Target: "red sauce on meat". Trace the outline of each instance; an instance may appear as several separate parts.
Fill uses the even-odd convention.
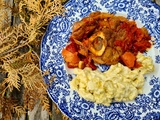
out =
[[[73,31],[70,37],[70,44],[67,45],[62,51],[62,55],[67,63],[67,66],[70,68],[79,67],[79,62],[83,63],[83,68],[87,66],[92,68],[94,70],[97,68],[95,64],[96,63],[100,64],[104,64],[104,63],[108,65],[115,64],[118,62],[120,62],[125,65],[132,69],[133,68],[137,68],[141,66],[141,63],[137,62],[136,60],[136,56],[138,52],[144,53],[147,49],[151,47],[151,45],[150,41],[151,37],[148,33],[147,29],[143,28],[138,28],[135,22],[136,21],[130,21],[125,18],[121,16],[115,16],[111,14],[98,12],[94,12],[89,15],[89,16],[84,18],[80,21],[76,22],[73,27]],[[103,46],[107,40],[107,45],[105,46],[105,50],[103,53],[103,55],[99,56],[98,55],[93,53],[93,51],[98,52],[92,49],[92,50],[88,47],[92,47],[99,48],[95,50],[100,50],[103,42]],[[100,32],[98,31],[105,33],[99,36],[101,36],[105,39],[99,39],[102,40],[106,40],[105,42],[99,41],[98,36],[96,37],[98,38],[91,39],[95,42],[91,42],[90,38],[96,35],[94,34]],[[69,58],[73,56],[73,59]],[[135,60],[132,59],[134,58]]]
[[[123,50],[124,51],[129,51],[135,54],[135,55],[140,51],[142,53],[146,51],[146,49],[151,47],[151,43],[149,41],[151,38],[149,34],[147,34],[143,33],[142,29],[141,28],[137,28],[134,24],[132,27],[129,23],[127,24],[128,23],[123,23],[121,26],[121,28],[126,30],[126,36],[125,40],[115,40],[114,45],[116,46],[120,46]]]

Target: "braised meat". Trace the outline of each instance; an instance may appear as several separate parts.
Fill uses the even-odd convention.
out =
[[[70,45],[69,50],[67,47],[62,50],[62,55],[67,63],[69,67],[77,67],[84,68],[85,66],[89,66],[95,69],[95,64],[103,64],[110,65],[118,63],[118,62],[127,63],[126,65],[128,65],[127,58],[133,58],[139,51],[143,53],[146,49],[151,47],[151,43],[149,41],[151,38],[146,28],[138,28],[136,25],[135,21],[130,21],[126,18],[122,16],[116,16],[112,14],[107,13],[98,11],[94,12],[93,12],[86,17],[85,17],[81,20],[74,23],[73,25],[72,32],[70,37],[70,41],[72,45]],[[130,57],[128,57],[128,54],[122,57],[121,56],[127,52],[131,53],[134,55]],[[74,46],[75,49],[76,47],[76,51],[72,52],[68,51]],[[134,67],[134,63],[132,63],[131,66]]]

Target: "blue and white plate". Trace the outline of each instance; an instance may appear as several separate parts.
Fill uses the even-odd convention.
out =
[[[154,3],[151,2],[151,0],[71,0],[65,5],[66,11],[64,16],[57,16],[52,19],[44,36],[42,42],[41,46],[41,50],[40,65],[42,72],[49,71],[50,73],[49,75],[45,75],[44,78],[45,83],[50,85],[47,90],[50,97],[58,106],[63,113],[73,120],[160,120],[160,7]],[[65,64],[64,60],[61,54],[61,50],[65,47],[69,39],[69,37],[72,31],[72,27],[73,23],[80,20],[87,15],[94,11],[100,11],[107,12],[127,17],[128,19],[135,20],[140,28],[143,26],[147,28],[155,44],[152,47],[146,55],[152,57],[155,67],[155,71],[145,76],[144,94],[138,96],[134,101],[126,102],[122,102],[112,103],[109,107],[91,102],[87,101],[82,98],[74,91],[70,89],[69,81],[71,81],[72,77],[72,69],[68,69]],[[99,66],[102,71],[108,68],[103,66]],[[56,77],[54,81],[51,80],[55,75]]]

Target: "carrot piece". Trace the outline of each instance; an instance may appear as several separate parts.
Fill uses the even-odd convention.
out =
[[[130,68],[133,68],[135,64],[136,58],[136,57],[133,53],[129,52],[125,52],[121,57],[122,60],[125,65]]]
[[[134,67],[134,68],[138,68],[142,66],[142,64],[140,62],[136,61]]]
[[[65,49],[62,50],[62,55],[65,61],[68,62],[73,63],[74,64],[79,62],[80,60],[78,56],[78,53],[76,52],[73,53]]]

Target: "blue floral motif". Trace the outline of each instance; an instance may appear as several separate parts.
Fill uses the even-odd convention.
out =
[[[152,7],[152,5],[150,1],[148,0],[138,0],[139,3],[141,3],[141,5],[148,8]]]
[[[143,94],[141,95],[134,100],[140,105],[137,107],[141,108],[142,113],[147,112],[147,110],[151,110],[151,106],[150,103],[152,102],[150,97],[145,95],[146,94]],[[140,114],[141,114],[141,113],[140,112]]]
[[[121,102],[115,102],[111,104],[111,108],[119,110],[126,110],[127,107],[125,103]]]
[[[157,77],[153,76],[150,81],[149,84],[153,86],[153,85],[158,84],[159,80],[159,77]]]
[[[143,120],[160,120],[160,112],[150,112],[148,113],[147,113],[145,117],[144,116]]]
[[[52,86],[49,86],[48,91],[49,92],[52,94],[49,94],[53,96],[53,99],[57,104],[59,100],[59,98],[55,96],[60,96],[60,92],[56,92],[56,91],[60,91],[60,87],[56,87],[55,84],[56,86],[55,82]],[[54,87],[54,89],[51,88]]]
[[[143,8],[139,8],[139,5],[135,5],[134,8],[128,9],[128,12],[131,14],[128,14],[127,18],[135,20],[139,19],[140,16],[138,15],[142,12]]]
[[[120,111],[114,111],[116,110],[108,112],[107,112],[105,116],[105,119],[108,120],[106,119],[111,120],[123,120],[123,116],[121,112],[120,114]]]
[[[80,117],[84,116],[84,113],[83,115],[84,111],[81,107],[79,103],[78,105],[78,103],[73,101],[71,105],[72,109],[71,110],[72,114],[76,114],[77,115],[78,113],[78,116],[82,116]]]
[[[157,103],[160,102],[160,82],[159,84],[155,84],[153,87],[152,89],[151,87],[151,92],[148,94],[150,95],[154,98],[152,99],[155,99]]]
[[[58,66],[63,64],[64,62],[63,57],[61,56],[57,56],[56,62],[54,62],[54,66]]]
[[[157,21],[157,17],[153,14],[154,15],[151,14],[147,16],[148,18],[148,20],[147,21],[151,23],[155,23],[153,22]]]
[[[98,117],[94,118],[94,120],[105,120],[100,116],[96,116]]]
[[[158,23],[155,24],[154,29],[155,29],[156,33],[160,35],[160,21],[159,19]]]
[[[83,111],[84,109],[84,113],[87,114],[86,112],[90,110],[90,109],[94,107],[94,106],[93,102],[89,102],[84,99],[79,99],[80,101],[79,102],[79,106],[80,106]]]
[[[114,5],[114,9],[117,11],[118,11],[122,12],[123,10],[123,12],[126,11],[126,10],[130,4],[130,2],[126,0],[121,0],[117,1],[114,1],[110,3]]]
[[[134,113],[129,111],[125,111],[124,114],[124,118],[127,120],[131,120],[135,118],[135,117]]]
[[[97,65],[99,70],[103,72],[109,69],[110,68],[109,64],[108,66],[104,65]]]
[[[66,98],[62,97],[64,98],[60,99],[60,103],[59,106],[61,109],[62,110],[66,113],[70,112],[68,111],[69,109],[67,105],[67,101]]]
[[[160,55],[157,55],[155,59],[156,59],[156,63],[158,63],[159,65],[160,61]]]
[[[47,90],[49,95],[53,101],[57,104],[61,111],[73,120],[113,120],[111,119],[118,120],[160,120],[160,77],[158,72],[159,67],[155,73],[154,71],[152,76],[147,76],[146,83],[151,88],[147,88],[149,93],[140,94],[134,101],[128,102],[117,102],[113,103],[109,106],[106,106],[87,101],[80,97],[78,93],[70,89],[69,83],[75,75],[66,68],[61,52],[66,45],[69,40],[69,37],[72,31],[72,27],[75,22],[80,20],[87,15],[93,11],[100,11],[107,12],[115,14],[123,13],[128,19],[132,19],[137,21],[141,23],[141,25],[147,28],[151,36],[155,38],[153,49],[157,51],[153,55],[148,52],[145,53],[145,55],[151,55],[154,60],[156,67],[160,65],[160,57],[159,53],[160,49],[160,7],[154,3],[150,0],[92,0],[71,0],[65,4],[66,11],[63,16],[56,16],[51,20],[46,32],[43,38],[41,47],[40,66],[43,73],[49,69],[50,74],[43,77],[46,84],[50,85]],[[101,65],[97,65],[102,72],[108,70],[110,66]],[[52,82],[49,80],[54,76],[56,76],[55,80]]]
[[[82,1],[83,5],[81,6],[83,6],[81,10],[80,11],[81,14],[80,15],[81,19],[82,18],[86,16],[91,12],[94,10],[92,9],[96,10],[100,10],[101,9],[95,6],[96,0],[88,0],[86,1],[82,0],[83,2]],[[95,7],[96,7],[96,8],[95,9]]]
[[[68,18],[66,17],[58,16],[54,17],[57,19],[54,19],[51,21],[49,26],[48,27],[49,31],[53,32],[55,35],[57,32],[58,36],[59,34],[69,30],[70,29],[69,25],[70,27],[70,23]],[[54,28],[51,26],[56,26]]]

